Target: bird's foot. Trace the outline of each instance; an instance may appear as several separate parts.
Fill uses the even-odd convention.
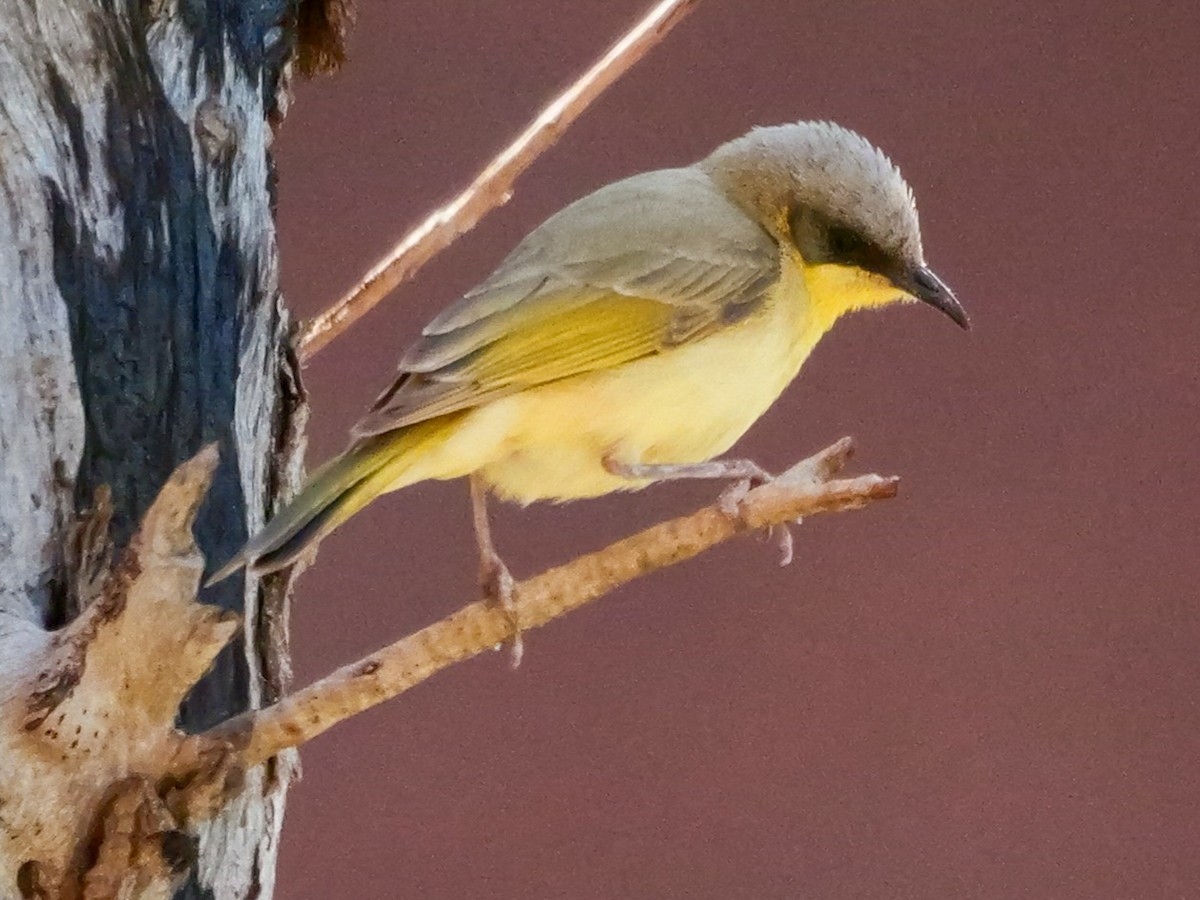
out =
[[[728,480],[732,482],[717,498],[720,510],[731,519],[740,520],[742,516],[741,506],[746,496],[753,487],[772,482],[777,478],[750,459],[720,459],[694,463],[671,464],[653,463],[630,463],[610,455],[603,458],[604,468],[611,473],[626,478],[658,481],[665,480],[699,479]],[[775,539],[780,549],[780,566],[787,566],[793,558],[793,542],[791,533],[786,523],[770,527],[767,535]]]
[[[484,602],[503,611],[511,626],[512,636],[507,642],[510,652],[510,667],[514,669],[518,668],[523,657],[524,649],[523,635],[517,608],[515,582],[510,572],[499,556],[494,554],[481,556],[480,565],[480,584]]]
[[[718,497],[718,508],[729,518],[737,520],[742,516],[742,506],[748,494],[753,488],[776,481],[775,476],[759,468],[758,471],[741,478],[729,486]],[[794,540],[788,523],[779,523],[766,530],[766,537],[775,541],[779,549],[780,555],[779,565],[786,568],[794,558]],[[802,524],[803,518],[797,518],[795,524]]]

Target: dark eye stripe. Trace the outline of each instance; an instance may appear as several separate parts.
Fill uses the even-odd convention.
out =
[[[789,222],[793,241],[804,258],[811,262],[830,262],[851,265],[891,278],[898,272],[907,271],[901,259],[894,253],[889,253],[851,224],[840,222],[810,207],[798,206],[790,213]]]
[[[837,256],[848,257],[861,252],[866,248],[866,242],[857,232],[845,227],[835,226],[830,229],[828,238],[830,250]]]

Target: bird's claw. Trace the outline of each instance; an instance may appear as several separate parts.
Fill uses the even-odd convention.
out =
[[[515,669],[520,665],[524,650],[523,637],[516,604],[515,582],[509,570],[497,555],[481,560],[480,579],[481,590],[485,602],[502,610],[509,621],[512,631],[512,638],[508,641],[510,649],[510,666]]]
[[[740,518],[742,511],[741,507],[749,492],[753,486],[750,479],[741,479],[729,485],[718,496],[718,506],[722,513],[732,520]]]
[[[748,461],[744,463],[754,468],[750,474],[740,473],[745,475],[727,486],[718,496],[718,508],[727,516],[732,519],[739,519],[743,511],[742,506],[747,496],[752,489],[776,481],[775,475]]]
[[[794,545],[793,537],[788,523],[780,523],[770,527],[767,532],[767,537],[775,540],[780,552],[780,558],[779,563],[780,567],[786,567],[792,562]]]
[[[749,492],[754,488],[775,481],[775,476],[763,470],[757,474],[738,480],[727,487],[718,497],[718,507],[724,515],[732,519],[740,519],[743,511],[742,506]],[[776,542],[780,552],[780,567],[787,567],[794,559],[794,540],[788,523],[780,523],[767,529],[766,536]],[[794,524],[801,524],[803,520],[798,518]]]

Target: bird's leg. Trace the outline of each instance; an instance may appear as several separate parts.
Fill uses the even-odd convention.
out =
[[[510,663],[513,669],[518,667],[523,656],[524,644],[515,602],[515,584],[511,574],[497,552],[492,539],[487,507],[487,489],[478,475],[471,475],[469,479],[474,529],[480,557],[479,580],[485,601],[500,607],[504,611],[512,626],[513,634],[510,644]]]
[[[604,468],[611,474],[631,479],[657,481],[695,479],[706,480],[730,480],[734,482],[719,495],[718,503],[722,511],[732,518],[740,515],[740,505],[751,488],[774,481],[776,477],[750,459],[721,459],[695,463],[632,463],[619,460],[612,456],[606,456],[603,461]],[[776,540],[780,550],[780,566],[787,566],[793,559],[793,537],[786,523],[769,528],[768,535]]]

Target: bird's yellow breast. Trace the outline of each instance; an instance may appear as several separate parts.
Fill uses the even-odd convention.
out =
[[[507,397],[472,412],[463,423],[462,438],[476,448],[488,447],[487,458],[473,465],[497,494],[521,502],[584,498],[645,485],[609,474],[602,463],[607,456],[631,463],[688,463],[710,459],[728,450],[781,394],[833,320],[810,304],[798,258],[785,259],[779,282],[768,292],[767,300],[755,314],[702,339],[621,366],[572,377]]]

